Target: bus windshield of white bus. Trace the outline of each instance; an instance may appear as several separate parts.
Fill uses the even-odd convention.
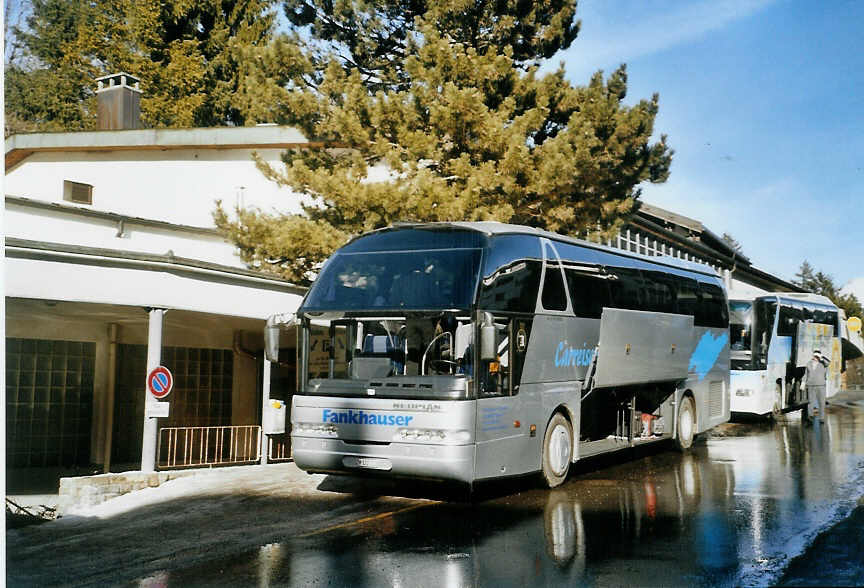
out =
[[[751,351],[752,324],[752,303],[748,301],[729,301],[730,313],[730,349],[734,351]]]

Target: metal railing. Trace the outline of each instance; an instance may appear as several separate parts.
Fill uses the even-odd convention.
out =
[[[242,425],[238,426],[183,427],[161,428],[159,435],[159,444],[157,450],[158,460],[157,469],[246,464],[258,462],[260,458],[261,425]]]
[[[288,461],[291,459],[290,444],[290,435],[287,433],[277,435],[268,435],[268,461],[271,462]]]

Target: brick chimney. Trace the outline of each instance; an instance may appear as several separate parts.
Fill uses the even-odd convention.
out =
[[[140,101],[141,91],[139,87],[139,80],[129,74],[123,72],[97,78],[98,126],[99,130],[112,130],[135,129],[141,128],[140,117]]]

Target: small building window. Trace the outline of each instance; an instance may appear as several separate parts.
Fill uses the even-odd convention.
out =
[[[66,180],[64,181],[63,200],[75,203],[92,205],[93,201],[92,202],[93,185]]]

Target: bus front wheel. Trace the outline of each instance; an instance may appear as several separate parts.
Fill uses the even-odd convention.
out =
[[[688,450],[692,445],[695,437],[696,423],[696,416],[694,403],[691,396],[684,396],[681,400],[677,418],[677,435],[675,441],[679,450]]]
[[[561,413],[556,413],[549,422],[544,436],[542,460],[542,472],[544,480],[549,488],[553,488],[562,484],[566,479],[572,459],[573,452],[572,441],[572,429],[570,424]]]

